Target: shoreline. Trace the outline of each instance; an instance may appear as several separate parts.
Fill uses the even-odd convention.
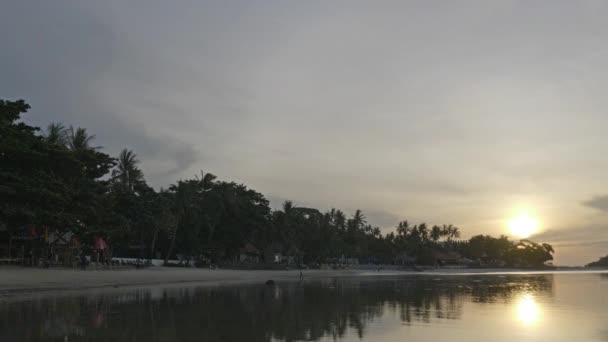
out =
[[[61,268],[47,269],[16,267],[0,267],[0,301],[7,298],[22,297],[29,298],[43,293],[80,292],[93,290],[124,288],[189,286],[213,286],[247,284],[263,284],[270,279],[281,282],[299,281],[299,270],[246,270],[179,268],[153,267],[143,269],[101,270],[84,271],[76,269]],[[347,270],[304,270],[304,280],[317,279],[326,279],[340,277],[375,277],[398,276],[448,276],[530,274],[606,273],[608,270],[594,269],[574,269],[534,270],[512,269],[440,269],[426,270],[422,272],[411,270],[384,270],[379,272],[369,269],[349,269]]]
[[[100,289],[186,285],[206,286],[244,284],[263,284],[270,279],[277,281],[299,281],[299,270],[242,270],[183,268],[151,267],[142,269],[92,270],[83,271],[78,269],[62,268],[53,268],[49,269],[7,266],[0,268],[0,299],[44,292],[82,291]],[[337,277],[357,276],[364,272],[353,270],[327,271],[322,270],[304,270],[306,279],[319,279]]]

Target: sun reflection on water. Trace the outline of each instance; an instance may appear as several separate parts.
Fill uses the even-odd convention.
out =
[[[539,319],[539,307],[534,298],[531,294],[527,293],[521,296],[517,303],[516,307],[518,320],[527,325],[532,325],[536,323]]]

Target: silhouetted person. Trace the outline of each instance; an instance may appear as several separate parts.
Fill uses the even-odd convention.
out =
[[[53,255],[52,250],[50,247],[47,252],[45,268],[50,268],[52,261]]]
[[[86,270],[87,262],[87,261],[84,249],[82,249],[80,253],[80,266],[82,270]]]

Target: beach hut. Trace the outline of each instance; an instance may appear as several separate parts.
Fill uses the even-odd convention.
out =
[[[458,265],[460,264],[461,256],[457,252],[451,251],[443,252],[445,251],[433,251],[433,258],[435,259],[435,263],[440,266],[451,265]]]
[[[262,258],[262,254],[257,247],[250,243],[246,243],[243,247],[239,249],[239,259],[238,257],[239,262],[244,263],[258,263],[260,262]]]
[[[7,259],[18,262],[24,265],[35,266],[39,264],[39,260],[43,255],[45,241],[45,227],[28,224],[12,229],[6,229],[6,236],[8,237],[7,248]]]
[[[69,230],[54,230],[46,233],[46,240],[48,249],[47,254],[48,258],[47,262],[54,264],[59,264],[67,266],[74,266],[80,245],[75,237],[73,231]]]

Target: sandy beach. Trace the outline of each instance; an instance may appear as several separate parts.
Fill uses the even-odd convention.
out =
[[[124,270],[89,270],[85,271],[74,269],[49,269],[10,267],[0,267],[0,296],[4,297],[19,296],[36,293],[53,291],[67,291],[106,288],[137,287],[165,285],[215,285],[247,283],[263,283],[267,280],[272,279],[276,281],[299,281],[299,270],[283,270],[279,271],[263,270],[251,270],[197,269],[154,267],[137,270],[132,269]],[[499,269],[447,269],[427,270],[423,272],[387,270],[380,271],[362,270],[304,270],[304,280],[337,277],[371,277],[405,275],[471,275],[492,274],[569,272],[567,271],[530,271]],[[578,270],[572,272],[582,272]]]
[[[30,293],[54,291],[84,290],[89,289],[180,284],[213,285],[245,283],[263,283],[267,280],[272,279],[276,281],[299,281],[299,270],[274,271],[252,270],[193,269],[154,267],[137,270],[89,270],[85,271],[74,269],[42,269],[36,268],[2,267],[0,271],[0,296],[5,297]],[[365,271],[339,270],[304,270],[305,279],[363,275]]]

